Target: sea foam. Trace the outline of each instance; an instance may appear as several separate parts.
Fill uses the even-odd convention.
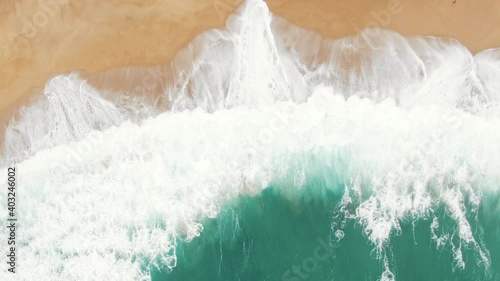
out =
[[[337,40],[326,40],[314,33],[294,26],[271,14],[263,1],[246,1],[229,19],[225,29],[208,31],[200,35],[167,66],[161,67],[160,79],[164,90],[154,97],[144,96],[134,111],[135,100],[101,93],[76,74],[60,75],[48,81],[44,92],[47,99],[22,109],[19,117],[6,127],[2,168],[15,163],[18,170],[20,233],[18,255],[23,258],[18,275],[23,280],[150,280],[148,268],[156,266],[175,270],[177,238],[190,242],[203,232],[203,219],[216,217],[224,206],[240,196],[258,194],[275,182],[285,183],[283,192],[293,201],[296,192],[318,177],[341,198],[345,220],[357,222],[373,247],[375,256],[386,268],[380,275],[383,280],[395,278],[386,251],[393,237],[401,234],[401,221],[431,219],[435,246],[453,249],[456,269],[466,266],[461,251],[463,247],[473,248],[476,262],[489,271],[492,263],[489,251],[471,225],[469,214],[477,212],[486,197],[499,198],[500,144],[498,98],[499,50],[487,50],[474,56],[456,40],[427,37],[404,37],[388,30],[377,30]],[[439,232],[440,218],[434,212],[444,206],[458,226],[453,234]],[[341,222],[332,221],[332,233],[342,234]],[[495,217],[499,210],[498,201],[492,201],[490,216]],[[6,195],[6,185],[2,183],[0,194]]]

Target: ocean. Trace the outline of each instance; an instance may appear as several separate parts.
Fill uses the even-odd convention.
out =
[[[204,32],[158,72],[152,72],[137,89],[147,89],[152,78],[164,82],[164,91],[156,97],[135,92],[111,95],[95,89],[77,73],[54,76],[45,86],[44,96],[22,108],[6,129],[0,174],[7,175],[7,167],[17,167],[18,274],[1,276],[0,280],[206,280],[275,281],[324,280],[439,281],[500,280],[500,49],[489,49],[474,55],[456,40],[446,38],[407,36],[377,28],[365,29],[361,35],[329,40],[271,14],[264,1],[248,0],[229,17],[226,28]],[[7,198],[7,183],[0,182],[0,197]],[[5,223],[8,212],[1,212],[0,220]]]

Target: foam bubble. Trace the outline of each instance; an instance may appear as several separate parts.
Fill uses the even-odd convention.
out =
[[[146,115],[133,121],[136,111],[123,109],[134,105],[98,92],[78,76],[58,76],[48,83],[45,92],[50,101],[24,109],[19,120],[10,123],[6,131],[6,148],[2,164],[18,163],[19,209],[23,231],[19,233],[19,253],[27,270],[20,271],[19,276],[25,280],[36,278],[56,280],[93,279],[120,280],[148,280],[148,270],[140,265],[176,267],[176,239],[193,240],[203,231],[202,219],[216,217],[223,205],[244,194],[255,195],[276,181],[289,183],[283,192],[292,199],[295,192],[318,177],[342,199],[338,220],[332,222],[332,230],[340,240],[347,221],[356,221],[374,247],[374,254],[385,266],[381,280],[396,279],[388,261],[387,249],[393,237],[402,234],[401,221],[433,218],[430,231],[437,247],[453,248],[457,267],[465,266],[461,247],[474,247],[477,261],[488,267],[490,263],[488,251],[472,229],[470,213],[474,214],[488,195],[498,196],[500,161],[497,100],[498,52],[491,49],[474,56],[456,41],[436,38],[406,37],[381,29],[378,39],[364,35],[327,41],[313,33],[297,28],[270,14],[263,1],[247,1],[228,21],[227,29],[205,32],[177,56],[161,79],[165,79],[165,89],[156,97],[168,109],[159,115],[154,102],[141,104]],[[444,206],[458,226],[450,235],[435,216],[436,209]],[[6,195],[6,185],[1,183],[0,194]]]

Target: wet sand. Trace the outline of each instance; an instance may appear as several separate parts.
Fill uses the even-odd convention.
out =
[[[51,76],[76,70],[92,73],[99,73],[114,67],[133,65],[149,66],[168,63],[178,50],[182,49],[198,34],[207,29],[223,27],[227,16],[240,4],[242,0],[109,0],[105,1],[99,0],[4,0],[0,5],[0,41],[5,43],[0,46],[0,120],[6,117],[9,109],[26,102],[30,95],[38,95],[46,82]],[[317,31],[326,38],[336,38],[358,33],[364,26],[375,26],[393,30],[406,35],[414,34],[453,37],[469,48],[473,53],[489,48],[500,46],[500,29],[494,27],[500,26],[500,2],[493,0],[470,1],[462,0],[363,0],[343,1],[321,0],[268,0],[267,3],[272,12],[299,26]],[[97,87],[106,82],[99,83],[99,79],[94,79]]]

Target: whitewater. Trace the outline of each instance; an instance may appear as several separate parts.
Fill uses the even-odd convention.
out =
[[[1,271],[0,280],[410,280],[500,280],[500,49],[488,49],[475,55],[454,39],[403,35],[383,29],[365,29],[361,35],[329,40],[271,14],[264,1],[248,0],[230,16],[225,29],[207,31],[196,38],[168,64],[151,68],[135,91],[108,94],[93,88],[78,72],[52,77],[45,86],[44,95],[18,111],[5,129],[0,174],[7,175],[7,167],[17,167],[19,233],[18,238],[18,272],[14,276]],[[163,91],[153,96],[147,91],[150,79],[161,81]],[[6,236],[7,203],[2,201],[1,232]],[[316,257],[316,248],[331,255],[324,262]],[[7,198],[7,183],[0,182],[0,197]],[[116,70],[134,73],[134,66]],[[6,256],[6,247],[1,247],[0,256]]]

